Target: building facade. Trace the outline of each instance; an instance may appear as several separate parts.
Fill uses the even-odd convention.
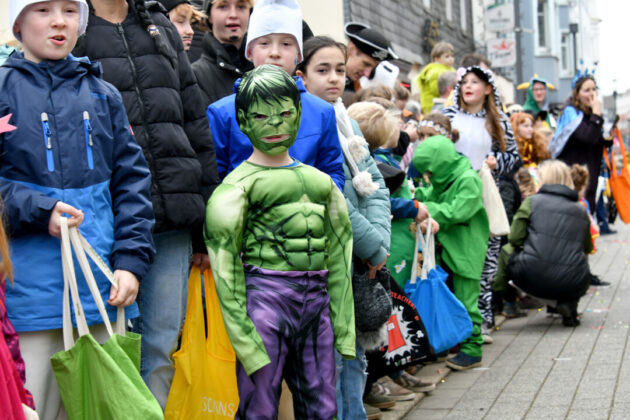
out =
[[[401,75],[406,74],[411,77],[419,71],[420,67],[430,62],[430,52],[436,42],[443,41],[451,42],[455,49],[455,62],[458,63],[460,58],[465,54],[475,50],[473,31],[471,0],[344,0],[344,22],[358,21],[369,25],[379,31],[392,42],[394,49],[403,61],[394,63],[401,68]]]
[[[576,66],[592,69],[599,60],[598,46],[599,42],[599,25],[601,21],[597,16],[596,2],[592,0],[516,0],[520,11],[518,24],[521,29],[517,34],[520,38],[521,72],[523,79],[519,83],[527,81],[535,74],[554,84],[558,89],[550,92],[549,101],[558,103],[562,102],[569,96]]]

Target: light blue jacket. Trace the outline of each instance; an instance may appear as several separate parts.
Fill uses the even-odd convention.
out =
[[[367,170],[372,176],[372,180],[380,186],[374,193],[367,197],[361,196],[357,193],[352,183],[351,171],[345,161],[343,165],[345,176],[344,196],[345,196],[353,232],[353,255],[359,258],[367,260],[373,265],[378,265],[385,259],[389,250],[391,230],[389,191],[375,162],[366,145],[364,159],[356,163],[360,171]],[[356,135],[362,136],[359,125],[352,119],[353,129]]]

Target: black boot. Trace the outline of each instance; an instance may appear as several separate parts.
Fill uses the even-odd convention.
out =
[[[590,283],[591,286],[609,286],[610,284],[610,282],[604,281],[602,280],[597,276],[593,274],[591,274],[591,278]]]
[[[577,307],[578,301],[571,301],[567,302],[562,302],[558,303],[557,308],[557,312],[562,315],[563,320],[562,321],[563,325],[569,327],[575,327],[580,325],[580,322],[577,316]]]

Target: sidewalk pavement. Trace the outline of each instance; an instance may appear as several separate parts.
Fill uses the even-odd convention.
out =
[[[406,404],[398,403],[394,410],[383,411],[383,420],[494,419],[630,419],[630,309],[630,227],[623,225],[619,219],[614,227],[618,234],[600,237],[597,241],[597,253],[589,258],[592,272],[612,284],[607,287],[591,288],[581,300],[578,310],[583,313],[580,327],[570,328],[562,326],[560,318],[547,317],[545,310],[528,310],[528,317],[503,321],[493,334],[494,344],[484,346],[483,366],[470,371],[452,372],[441,363],[424,367],[420,376],[433,378],[439,385],[435,391]]]

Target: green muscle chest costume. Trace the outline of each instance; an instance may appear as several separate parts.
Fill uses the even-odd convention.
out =
[[[331,315],[335,337],[335,347],[343,356],[352,358],[355,354],[354,312],[349,262],[352,254],[352,232],[344,198],[330,177],[312,167],[301,164],[292,167],[280,168],[263,167],[245,161],[225,178],[209,200],[206,211],[206,242],[217,282],[217,291],[221,299],[225,324],[235,350],[248,371],[255,370],[269,362],[265,348],[246,312],[246,294],[243,264],[280,271],[306,271],[329,270],[328,283]]]
[[[271,362],[267,350],[248,312],[245,264],[282,273],[308,272],[328,270],[327,290],[330,297],[329,310],[333,328],[335,348],[346,358],[355,357],[354,309],[351,282],[352,230],[344,198],[329,176],[312,167],[299,163],[283,167],[267,167],[245,161],[229,174],[211,196],[206,209],[205,237],[226,328],[236,353],[246,372],[251,374]],[[265,138],[280,137],[273,130],[264,132],[271,124],[281,128],[281,119],[291,119],[290,101],[278,101],[265,107],[264,99],[255,98],[255,105],[240,114],[250,124],[241,123],[242,130],[251,137]],[[271,149],[257,140],[253,146],[272,156]],[[295,138],[296,126],[292,138],[282,143],[285,151]],[[285,107],[285,111],[274,113],[272,105]],[[299,122],[299,104],[296,118]]]

